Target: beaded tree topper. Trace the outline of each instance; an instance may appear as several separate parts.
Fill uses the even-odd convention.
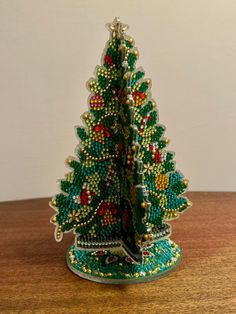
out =
[[[177,218],[179,214],[192,204],[182,195],[186,190],[188,182],[180,172],[176,170],[172,152],[165,150],[168,141],[163,135],[166,127],[158,123],[158,114],[155,101],[151,97],[150,87],[151,81],[144,78],[143,68],[135,68],[138,52],[131,37],[124,33],[129,26],[122,24],[117,17],[108,27],[111,34],[105,50],[102,65],[96,68],[96,77],[87,82],[91,93],[89,100],[89,111],[82,115],[85,127],[76,127],[77,134],[80,139],[80,145],[76,151],[76,158],[71,157],[67,159],[67,165],[72,169],[60,183],[61,192],[54,197],[49,204],[57,211],[51,220],[56,226],[55,239],[61,242],[63,234],[73,230],[75,237],[75,242],[70,248],[67,255],[67,262],[70,269],[80,276],[96,281],[111,283],[128,283],[152,280],[165,274],[177,265],[181,256],[181,249],[170,239],[171,227],[166,221]]]

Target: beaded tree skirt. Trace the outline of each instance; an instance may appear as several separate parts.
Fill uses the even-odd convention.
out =
[[[83,278],[103,283],[120,284],[140,283],[154,280],[166,275],[170,271],[174,269],[179,264],[182,255],[180,247],[171,240],[169,239],[165,239],[155,243],[149,248],[143,251],[143,260],[142,264],[136,264],[128,257],[121,252],[103,251],[88,251],[76,249],[74,245],[70,247],[67,253],[67,264],[71,271]]]

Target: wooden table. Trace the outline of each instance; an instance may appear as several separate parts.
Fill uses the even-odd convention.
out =
[[[173,222],[173,232],[172,237],[182,248],[184,252],[184,258],[178,270],[157,281],[138,285],[118,286],[100,284],[81,279],[68,270],[65,261],[65,252],[72,239],[72,235],[68,234],[63,242],[58,244],[54,240],[53,235],[54,227],[48,223],[53,212],[48,206],[48,199],[39,199],[0,203],[1,236],[0,249],[0,313],[104,313],[186,313],[190,314],[201,313],[236,313],[236,193],[214,193],[196,192],[187,194],[194,205],[180,219]]]

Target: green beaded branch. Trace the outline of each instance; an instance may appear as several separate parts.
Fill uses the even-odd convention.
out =
[[[89,111],[83,114],[84,126],[75,127],[80,141],[76,151],[76,157],[69,157],[66,162],[71,170],[60,182],[60,192],[50,201],[50,206],[54,208],[56,213],[50,221],[55,224],[55,240],[61,241],[63,234],[70,231],[75,233],[77,246],[86,249],[98,249],[121,246],[134,261],[141,262],[143,248],[169,235],[170,227],[165,221],[177,218],[179,213],[183,211],[191,205],[187,198],[182,195],[186,190],[188,182],[179,171],[175,170],[174,154],[164,149],[169,141],[164,137],[165,127],[158,122],[158,113],[155,102],[151,96],[151,81],[144,78],[145,74],[142,68],[135,68],[138,55],[133,39],[125,34],[126,26],[116,19],[109,27],[111,35],[104,51],[102,66],[96,66],[96,77],[88,81],[88,87],[91,93],[89,99]]]

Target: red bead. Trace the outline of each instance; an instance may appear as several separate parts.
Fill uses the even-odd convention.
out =
[[[117,214],[117,209],[115,205],[113,205],[111,209],[111,213],[114,215]]]
[[[108,139],[111,135],[110,132],[107,130],[105,130],[105,135]],[[107,129],[107,128],[106,127],[106,129]]]
[[[145,93],[139,93],[139,97],[142,99],[144,99],[146,97]]]
[[[130,222],[128,210],[126,208],[123,213],[123,219],[126,227],[128,227]]]
[[[143,255],[146,256],[150,256],[150,253],[147,251],[143,251]]]
[[[152,144],[149,144],[149,150],[152,151],[153,151],[153,147],[154,148]]]
[[[98,251],[94,254],[97,256],[101,256],[105,255],[105,251],[104,251],[100,250],[102,251]]]
[[[107,54],[104,59],[104,60],[108,65],[112,65],[112,63],[113,63],[111,58],[110,55]]]
[[[81,205],[87,205],[89,200],[88,199],[87,190],[85,189],[83,190],[82,191],[80,197],[80,201]]]
[[[106,212],[105,209],[101,208],[98,210],[98,215],[103,216],[105,213]]]
[[[155,161],[156,163],[160,163],[161,161],[161,155],[159,151],[157,150],[156,149],[155,156]]]
[[[95,132],[97,132],[101,131],[102,127],[102,125],[96,125],[94,128]]]

